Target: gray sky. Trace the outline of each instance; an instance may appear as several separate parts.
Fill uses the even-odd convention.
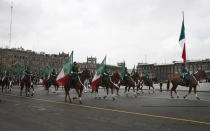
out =
[[[185,20],[187,51],[187,57],[191,59],[201,59],[210,58],[210,0],[13,0],[14,4],[13,13],[12,40],[11,47],[22,47],[40,52],[41,51],[48,53],[70,52],[74,49],[74,60],[81,62],[86,61],[87,56],[96,56],[100,63],[106,54],[108,56],[107,64],[115,64],[124,60],[129,69],[139,62],[145,61],[145,55],[148,63],[159,63],[170,62],[176,60],[181,60],[181,49],[178,43],[181,28],[182,18],[181,11],[185,11]],[[0,47],[8,45],[9,39],[10,7],[10,0],[0,0]]]

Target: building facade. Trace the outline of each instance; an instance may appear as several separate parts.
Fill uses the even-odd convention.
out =
[[[87,61],[82,63],[80,63],[78,64],[80,68],[80,70],[82,70],[86,68],[86,69],[90,70],[90,72],[94,75],[98,68],[99,68],[100,64],[98,63],[97,62],[97,58],[95,57],[87,57]],[[121,67],[120,66],[110,65],[106,65],[106,68],[108,72],[113,72],[117,71],[120,72],[121,71]]]
[[[56,71],[60,71],[64,63],[69,56],[69,54],[63,53],[64,52],[57,54],[46,54],[43,52],[39,53],[29,50],[25,50],[22,48],[4,49],[0,48],[0,71],[1,71],[6,68],[8,68],[17,63],[26,67],[29,67],[31,71],[36,72],[40,72],[41,69],[46,67],[50,68],[51,67],[55,68]]]
[[[152,64],[142,63],[138,63],[137,68],[137,72],[141,73],[139,74],[145,74],[143,73],[148,72],[149,77],[152,78],[157,77],[158,81],[165,81],[169,79],[169,78],[173,76],[177,73],[181,72],[181,71],[183,67],[183,62],[177,61],[173,61],[173,63],[169,64]],[[198,70],[204,70],[206,72],[207,76],[207,77],[210,81],[210,59],[204,59],[206,60],[188,61],[187,62],[186,67],[190,73],[194,73]]]
[[[12,65],[17,65],[27,67],[29,67],[31,71],[37,73],[37,74],[41,74],[42,72],[42,68],[49,69],[52,67],[58,72],[60,71],[64,64],[67,59],[68,59],[69,55],[70,54],[62,53],[64,52],[57,54],[46,54],[43,52],[38,53],[30,50],[24,50],[23,48],[11,49],[4,49],[0,48],[0,73],[7,68],[10,68],[14,66]],[[80,69],[82,70],[86,68],[87,69],[94,75],[97,70],[98,69],[100,64],[98,63],[97,62],[97,58],[95,57],[87,57],[87,61],[82,63],[78,63]],[[119,71],[120,73],[121,68],[120,66],[110,65],[106,65],[107,71],[112,72]]]

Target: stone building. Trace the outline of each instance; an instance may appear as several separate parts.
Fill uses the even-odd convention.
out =
[[[63,53],[64,52],[57,54],[46,54],[43,52],[39,53],[29,50],[25,50],[22,48],[4,49],[0,48],[0,70],[1,72],[4,68],[8,68],[12,66],[13,64],[18,63],[21,65],[29,67],[33,72],[40,72],[40,71],[43,67],[45,68],[46,66],[55,68],[55,70],[60,71],[64,63],[69,56],[69,54]]]
[[[138,63],[137,67],[137,71],[142,74],[145,72],[148,72],[150,78],[152,78],[157,77],[159,81],[165,81],[169,78],[173,76],[177,73],[181,72],[181,70],[183,66],[183,62],[179,61],[173,61],[173,63],[169,64],[152,64],[142,63]],[[198,70],[204,70],[206,72],[207,76],[207,77],[210,81],[210,59],[206,59],[204,60],[193,60],[187,61],[186,67],[190,73],[194,73]]]
[[[78,64],[81,70],[85,69],[86,67],[89,71],[90,69],[90,72],[94,75],[98,68],[99,68],[100,64],[98,63],[97,62],[97,58],[95,57],[87,57],[87,61],[82,63],[80,63]],[[121,71],[121,67],[120,66],[110,65],[106,65],[106,67],[109,72],[113,72],[117,71],[120,72]]]

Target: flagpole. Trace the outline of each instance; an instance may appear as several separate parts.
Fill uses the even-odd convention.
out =
[[[187,57],[186,53],[187,55],[186,50],[186,43],[185,46],[185,60],[186,60],[185,64],[185,68],[187,68]],[[184,23],[184,11],[182,11],[183,21]],[[186,39],[186,38],[185,37],[185,39]]]
[[[12,15],[13,11],[12,13],[13,9],[13,1],[11,1],[11,14],[10,27],[10,32],[9,45],[9,49],[11,45],[11,44],[12,30]]]

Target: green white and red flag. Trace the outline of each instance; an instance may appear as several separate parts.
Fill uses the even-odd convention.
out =
[[[125,66],[125,62],[122,64],[121,73],[122,78],[125,76],[126,72]]]
[[[181,31],[179,39],[179,43],[182,49],[182,57],[184,64],[186,61],[186,45],[185,32],[184,20],[184,16],[183,14],[183,19],[182,24]]]
[[[57,77],[56,80],[59,86],[65,86],[66,85],[68,80],[70,76],[71,70],[72,72],[73,58],[73,50],[70,56],[65,63],[61,71]]]
[[[93,79],[92,82],[91,87],[92,85],[92,91],[94,91],[98,85],[100,78],[101,80],[102,75],[105,71],[106,59],[106,57],[105,57],[99,67],[96,73],[95,74]]]
[[[132,70],[131,75],[132,76],[133,76],[135,72],[135,64]]]

